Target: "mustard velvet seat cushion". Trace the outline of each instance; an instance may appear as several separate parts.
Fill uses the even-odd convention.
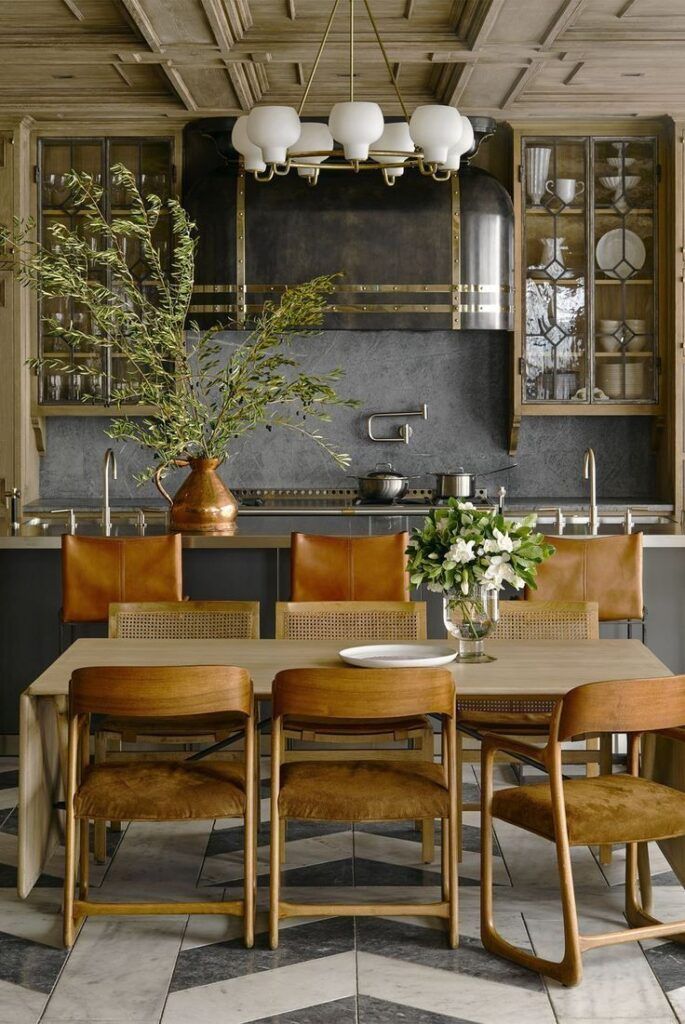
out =
[[[76,816],[97,819],[130,820],[198,820],[243,815],[245,807],[244,768],[242,764],[229,762],[145,762],[105,763],[89,767],[82,783],[75,794],[74,805]]]
[[[449,801],[441,765],[420,762],[374,761],[296,762],[282,766],[279,810],[282,817],[298,819],[340,821],[376,821],[448,817]]]
[[[228,733],[245,727],[245,717],[239,714],[213,714],[146,718],[142,717],[131,718],[108,716],[97,727],[97,732],[113,732],[132,739],[143,736],[212,736],[218,733]]]
[[[685,793],[657,783],[627,775],[608,775],[568,781],[563,783],[569,841],[571,845],[615,844],[663,839],[685,834]],[[497,791],[493,799],[493,816],[549,839],[554,840],[551,794],[550,785],[526,785]]]

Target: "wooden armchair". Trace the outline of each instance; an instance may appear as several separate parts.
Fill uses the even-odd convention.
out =
[[[181,667],[94,667],[76,669],[70,681],[68,760],[66,795],[66,854],[64,892],[64,944],[71,947],[77,927],[88,915],[191,914],[225,914],[243,916],[245,945],[253,945],[256,879],[255,778],[255,733],[253,687],[246,669],[221,666],[185,666]],[[89,853],[88,844],[89,821],[126,820],[164,821],[213,819],[226,816],[244,818],[244,898],[232,901],[154,902],[92,902],[88,896]],[[180,762],[146,760],[89,765],[90,714],[114,715],[129,718],[168,718],[219,714],[239,716],[245,730],[245,750],[243,763],[214,761]],[[77,821],[79,825],[79,895],[75,899],[76,837]]]
[[[426,606],[424,602],[395,601],[295,601],[276,603],[276,639],[299,640],[305,641],[331,639],[346,643],[389,643],[408,642],[426,639]],[[291,718],[283,734],[286,747],[293,741],[306,741],[327,744],[331,746],[406,742],[410,749],[371,750],[366,756],[433,762],[434,734],[432,722],[423,715],[394,720],[372,721],[365,719],[334,723],[314,723]],[[422,824],[422,860],[429,864],[434,858],[434,822],[426,818]],[[319,757],[341,757],[332,748],[329,753],[321,751]],[[285,837],[286,827],[285,823],[282,830],[282,858],[285,859]]]
[[[277,948],[280,918],[303,916],[430,915],[448,920],[450,945],[453,949],[458,944],[456,835],[457,831],[456,736],[454,708],[455,688],[451,673],[443,669],[371,669],[299,669],[280,672],[274,681],[273,696],[270,880],[270,945]],[[280,896],[281,845],[280,833],[284,820],[350,821],[413,820],[427,814],[442,821],[442,899],[433,903],[313,904],[283,901]],[[381,724],[385,719],[421,716],[431,713],[439,715],[442,723],[442,764],[394,760],[374,761],[361,757],[339,763],[326,760],[282,763],[282,737],[291,717],[340,723],[361,718]]]
[[[510,737],[485,735],[482,751],[481,884],[481,928],[484,947],[569,986],[582,980],[582,952],[603,945],[685,933],[685,920],[662,924],[650,914],[648,842],[685,835],[685,793],[639,777],[640,739],[644,733],[661,732],[681,740],[684,734],[677,729],[685,720],[685,676],[589,683],[575,688],[555,705],[548,742],[543,749]],[[563,959],[556,963],[510,944],[495,929],[493,906],[492,819],[503,820],[551,841],[556,845],[560,879],[565,945]],[[625,910],[631,929],[598,934],[579,934],[569,847],[573,845],[627,844]],[[561,742],[584,734],[628,733],[628,773],[563,781]],[[550,775],[549,785],[534,784],[493,791],[494,761],[499,750],[537,760]]]
[[[175,601],[153,602],[140,601],[109,604],[109,639],[259,639],[259,602],[237,601]],[[110,745],[121,751],[122,742],[133,743],[140,741],[173,744],[208,742],[212,743],[226,738],[241,728],[243,723],[239,715],[225,714],[170,718],[151,717],[131,719],[121,716],[109,716],[100,723],[95,734],[95,761],[102,764],[107,760]],[[106,821],[98,821],[95,827],[94,857],[97,863],[106,861]],[[112,831],[120,829],[120,823],[112,821]]]

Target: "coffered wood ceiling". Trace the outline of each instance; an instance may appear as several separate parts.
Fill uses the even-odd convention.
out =
[[[332,5],[332,0],[0,0],[0,115],[28,115],[40,120],[96,118],[127,121],[240,114],[259,102],[298,104]],[[466,113],[491,114],[499,119],[606,114],[682,114],[685,110],[685,0],[370,0],[408,107],[427,102],[453,103]],[[304,114],[323,114],[348,91],[348,0],[341,0],[339,11]],[[401,113],[362,1],[357,0],[356,98],[378,99],[389,116]]]

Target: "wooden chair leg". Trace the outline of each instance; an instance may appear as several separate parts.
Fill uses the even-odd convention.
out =
[[[80,819],[80,826],[79,849],[79,898],[82,900],[88,900],[89,880],[89,819]]]
[[[456,815],[450,815],[448,822],[448,862],[447,873],[448,877],[449,925],[449,946],[453,949],[457,948],[459,944],[458,899],[458,859],[456,853],[458,846],[458,824]]]
[[[107,826],[107,821],[97,819],[94,824],[94,861],[98,864],[102,864],[106,862],[107,856],[106,830]],[[108,741],[106,734],[100,733],[95,733],[94,756],[95,764],[100,764],[106,762],[107,746]]]
[[[429,864],[433,862],[435,855],[434,828],[434,819],[424,819],[421,823],[422,847],[422,859],[423,863]],[[427,762],[432,764],[434,759],[434,735],[432,726],[424,731],[420,741],[423,758]]]
[[[271,949],[277,949],[279,941],[279,915],[281,858],[280,853],[281,846],[280,829],[280,822],[277,808],[275,809],[272,801],[270,856],[270,901],[269,924],[269,943]]]
[[[110,828],[112,832],[121,832],[122,828],[122,822],[117,820],[112,820],[110,823]],[[115,737],[113,740],[113,750],[120,753],[123,745],[121,737]]]
[[[246,948],[252,948],[254,944],[256,869],[255,825],[257,794],[255,787],[254,756],[254,732],[248,729],[246,740],[246,802],[244,820],[244,847],[243,918],[244,940]]]
[[[613,768],[613,738],[612,734],[608,733],[602,735],[600,739],[599,774],[604,775],[612,774]],[[612,860],[612,847],[609,843],[599,847],[599,854],[600,864],[605,865],[611,864]]]
[[[447,820],[443,818],[441,821],[441,882],[442,898],[446,903],[449,899],[449,873],[448,869],[450,853],[449,840],[449,834],[447,824]]]
[[[492,803],[494,751],[490,750],[484,755],[481,781],[482,791],[481,834],[481,936],[484,947],[490,952],[509,959],[529,969],[546,975],[566,986],[576,985],[582,978],[582,963],[569,848],[568,842],[563,839],[557,841],[557,857],[560,879],[565,941],[565,951],[562,961],[556,962],[539,957],[508,942],[497,932],[494,922],[493,887],[493,839],[491,807]]]
[[[457,730],[456,743],[456,757],[457,787],[458,802],[457,811],[457,841],[458,845],[457,854],[458,863],[461,863],[463,858],[463,735]]]

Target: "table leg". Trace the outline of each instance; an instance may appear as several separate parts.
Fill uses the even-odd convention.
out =
[[[27,898],[46,862],[60,841],[62,834],[62,823],[54,805],[62,797],[62,781],[60,767],[60,729],[52,698],[33,698],[25,691],[20,699],[19,823],[18,846],[18,877],[17,886],[19,898]]]

